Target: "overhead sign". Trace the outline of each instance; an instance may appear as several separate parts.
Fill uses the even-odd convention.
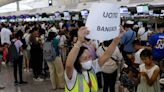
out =
[[[118,36],[119,32],[120,20],[120,6],[115,4],[101,3],[96,3],[92,5],[91,8],[89,15],[87,19],[86,26],[90,32],[90,34],[86,37],[88,38],[98,40],[101,42],[106,40],[110,40]]]
[[[132,3],[142,3],[151,2],[155,0],[131,0],[129,1],[130,5]]]

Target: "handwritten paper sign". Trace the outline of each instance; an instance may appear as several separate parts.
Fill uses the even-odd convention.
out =
[[[86,37],[88,38],[98,40],[101,42],[106,40],[110,40],[118,36],[119,32],[120,18],[120,6],[115,4],[103,3],[96,3],[92,5],[91,8],[89,15],[86,22],[86,27],[87,27],[89,31],[90,29],[90,34]]]

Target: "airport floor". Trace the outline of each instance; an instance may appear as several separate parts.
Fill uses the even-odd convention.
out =
[[[1,69],[0,76],[0,84],[3,84],[5,87],[5,89],[0,89],[0,92],[64,92],[64,89],[62,89],[52,90],[51,84],[50,80],[44,80],[43,82],[39,82],[33,81],[32,74],[31,72],[23,72],[24,80],[28,82],[28,84],[24,85],[15,86],[14,84],[13,69],[11,66],[8,66],[4,67],[4,65]],[[116,84],[116,90],[119,90],[118,89],[118,84]],[[99,91],[99,92],[103,92],[101,88]],[[161,90],[161,92],[164,92],[164,90]],[[119,91],[117,91],[115,91],[117,92]]]
[[[13,69],[11,66],[6,66],[8,67],[3,67],[1,68],[0,77],[0,84],[3,84],[5,87],[5,89],[0,90],[0,92],[64,92],[64,90],[62,89],[52,90],[51,84],[50,80],[44,80],[43,82],[39,82],[33,81],[32,73],[30,72],[23,72],[23,76],[24,80],[28,82],[28,84],[24,85],[19,85],[15,86],[14,84]]]

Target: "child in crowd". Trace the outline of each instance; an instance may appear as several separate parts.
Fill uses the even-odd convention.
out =
[[[138,84],[137,92],[160,92],[159,76],[160,70],[158,66],[153,62],[152,54],[151,50],[146,49],[142,51],[140,56],[143,63],[144,64],[142,64],[139,66],[140,72],[139,76],[140,82],[139,86]]]
[[[123,70],[121,72],[120,78],[119,79],[122,87],[123,85],[124,89],[119,89],[119,92],[122,91],[120,92],[125,92],[122,90],[127,89],[128,91],[129,92],[135,92],[135,89],[138,83],[136,76],[137,73],[138,75],[138,72],[135,68],[131,67],[127,67],[129,68],[123,68]]]
[[[3,61],[6,62],[7,61],[8,49],[8,45],[9,44],[5,43],[4,43],[3,47],[4,45],[3,52]]]
[[[140,57],[141,52],[145,49],[141,46],[141,42],[139,40],[135,40],[134,42],[133,40],[133,46],[135,50],[134,59],[135,57],[134,62],[134,64],[136,68],[139,68],[139,65],[143,63]]]

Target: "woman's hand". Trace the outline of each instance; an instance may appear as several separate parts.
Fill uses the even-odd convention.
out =
[[[120,32],[118,38],[121,38],[124,34],[126,31],[121,25],[120,28]]]
[[[83,42],[85,41],[85,36],[89,34],[89,32],[86,27],[81,27],[78,32],[78,41]]]
[[[147,73],[145,72],[140,72],[141,75],[145,77],[147,76]]]
[[[119,37],[117,37],[114,39],[115,43],[119,43],[121,38],[124,34],[126,32],[124,28],[121,26],[120,27],[120,32],[118,36]]]

